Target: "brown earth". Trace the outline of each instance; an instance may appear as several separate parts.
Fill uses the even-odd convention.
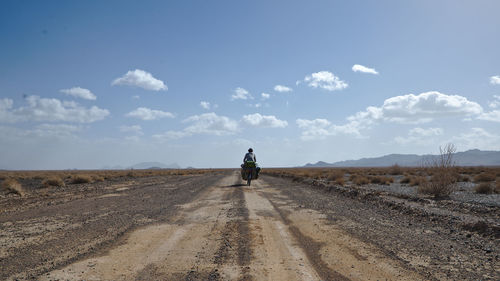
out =
[[[224,173],[127,179],[110,184],[103,183],[99,188],[83,188],[61,192],[51,191],[36,199],[16,199],[8,198],[0,200],[0,279],[73,280],[434,280],[499,280],[499,237],[482,232],[469,232],[459,228],[460,222],[442,223],[443,219],[437,220],[372,200],[364,200],[350,194],[320,189],[308,184],[263,175],[249,187],[244,185],[236,170]]]

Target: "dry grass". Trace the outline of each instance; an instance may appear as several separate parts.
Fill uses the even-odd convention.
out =
[[[375,177],[371,177],[370,180],[371,183],[376,184],[389,185],[394,182],[394,179],[392,177],[384,176],[373,176]]]
[[[491,183],[483,182],[478,185],[475,186],[474,191],[477,193],[484,194],[488,194],[493,193],[493,187]]]
[[[76,184],[91,183],[93,181],[91,176],[83,174],[79,175],[75,175],[71,180],[71,183]]]
[[[474,177],[474,182],[478,183],[483,182],[490,182],[495,181],[496,177],[497,176],[493,173],[487,173],[483,172]]]
[[[54,176],[52,176],[47,178],[42,181],[42,185],[45,187],[64,187],[65,185],[64,181],[60,178],[62,177]]]
[[[7,191],[7,194],[11,193],[16,194],[22,197],[26,195],[26,193],[23,188],[21,184],[15,179],[11,178],[6,178],[3,182],[2,181],[1,188]]]

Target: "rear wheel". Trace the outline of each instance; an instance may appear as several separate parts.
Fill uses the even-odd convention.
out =
[[[251,185],[252,173],[253,175],[252,171],[250,171],[247,177],[247,185],[250,186]]]

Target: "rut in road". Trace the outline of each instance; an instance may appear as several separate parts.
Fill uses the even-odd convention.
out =
[[[397,261],[385,256],[382,251],[369,244],[359,241],[326,220],[324,215],[313,210],[301,208],[288,198],[261,180],[254,181],[251,187],[244,186],[236,172],[206,190],[197,200],[181,206],[181,211],[171,223],[148,226],[130,233],[125,241],[100,256],[79,261],[43,276],[43,280],[69,279],[92,280],[275,280],[420,280],[420,276],[406,268]]]

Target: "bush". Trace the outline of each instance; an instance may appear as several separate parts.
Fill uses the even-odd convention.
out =
[[[390,167],[390,169],[389,174],[392,175],[401,175],[403,172],[401,167],[397,164],[396,164]]]
[[[64,181],[59,177],[54,176],[52,177],[47,178],[41,182],[44,187],[64,187],[65,185]]]
[[[334,183],[341,186],[344,186],[345,182],[343,177],[335,179]]]
[[[478,183],[481,182],[490,182],[495,181],[496,175],[492,173],[482,173],[474,177],[474,182]]]
[[[449,196],[454,191],[456,186],[457,178],[453,156],[456,150],[455,146],[453,144],[449,144],[442,148],[440,146],[440,155],[425,165],[432,173],[431,181],[426,181],[422,184],[419,185],[418,192],[420,193],[432,195],[436,198]]]
[[[1,188],[7,191],[8,195],[10,193],[18,194],[17,195],[21,196],[21,197],[25,195],[25,192],[23,188],[20,183],[17,180],[9,178],[7,179],[5,179],[2,183]]]
[[[497,180],[495,189],[494,190],[495,193],[500,194],[500,180]]]
[[[90,176],[86,175],[76,175],[72,177],[71,183],[75,184],[79,184],[88,183],[92,182],[92,178]]]
[[[493,188],[491,184],[489,183],[483,182],[482,184],[476,185],[474,189],[476,193],[485,194],[489,194],[493,192]]]
[[[329,173],[328,172],[327,178],[326,176],[327,180],[331,181],[335,181],[340,178],[342,178],[343,180],[344,174],[344,173],[340,171],[333,171]]]
[[[353,183],[356,185],[364,185],[369,183],[370,182],[369,179],[363,176],[357,176],[355,177],[354,178]]]
[[[392,177],[382,176],[375,176],[370,179],[371,183],[376,184],[388,185],[394,181]]]
[[[405,175],[400,181],[401,184],[407,184],[411,182],[412,179],[413,178],[407,175]]]

